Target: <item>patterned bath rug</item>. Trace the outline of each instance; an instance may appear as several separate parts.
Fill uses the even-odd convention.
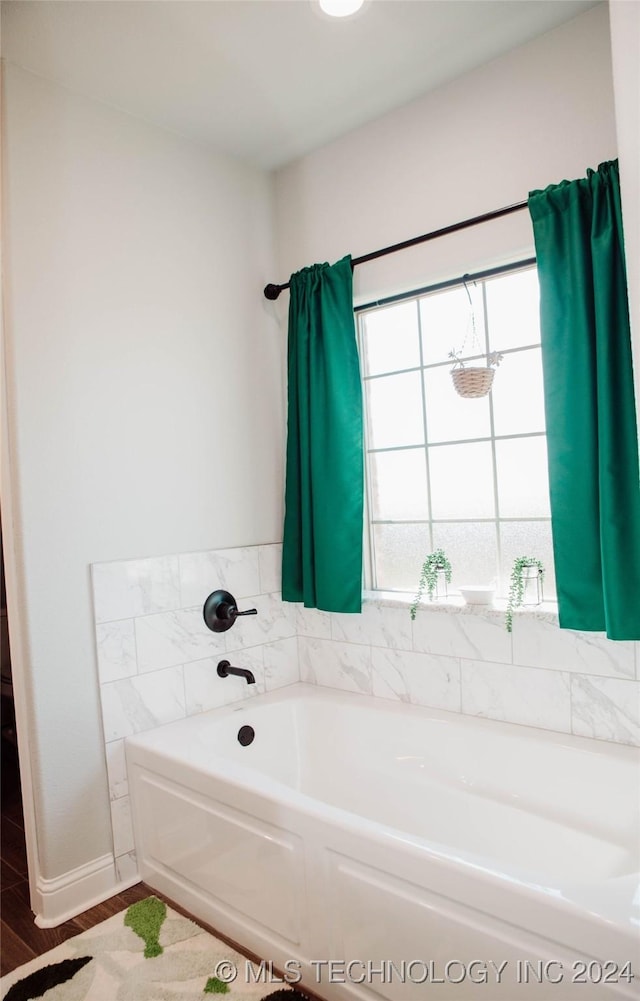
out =
[[[219,940],[170,908],[156,897],[150,896],[6,975],[0,981],[0,997],[5,1001],[179,1001],[213,1001],[214,997],[231,1001],[308,1001],[306,995],[279,982],[268,966],[254,964]]]

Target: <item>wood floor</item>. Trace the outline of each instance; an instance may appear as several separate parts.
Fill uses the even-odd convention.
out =
[[[0,973],[1,976],[109,917],[152,892],[143,884],[137,885],[54,928],[40,929],[34,924],[34,916],[30,908],[23,818],[16,751],[14,747],[3,740],[1,769],[2,793],[0,839]]]

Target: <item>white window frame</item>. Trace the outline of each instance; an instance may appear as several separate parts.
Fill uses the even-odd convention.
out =
[[[416,445],[370,448],[367,441],[368,427],[365,419],[365,587],[374,593],[390,589],[380,587],[376,578],[376,567],[374,526],[381,524],[427,525],[431,552],[434,548],[433,527],[437,523],[455,524],[494,524],[497,554],[496,570],[499,582],[498,596],[505,597],[508,590],[508,581],[499,578],[502,561],[500,523],[542,522],[549,523],[551,517],[501,517],[497,477],[496,442],[529,438],[546,438],[546,431],[501,435],[495,435],[493,400],[489,393],[490,435],[479,438],[465,439],[455,438],[445,441],[429,442],[427,434],[426,410],[424,399],[424,379],[422,379],[424,448],[426,465],[429,519],[374,519],[369,455],[379,452],[395,452],[407,449],[416,449]],[[495,516],[490,518],[433,518],[431,502],[431,478],[429,462],[429,449],[447,445],[486,442],[491,444]],[[529,258],[390,297],[355,308],[356,322],[360,355],[364,358],[364,318],[367,314],[401,302],[416,301],[420,355],[419,365],[372,375],[362,374],[363,394],[366,418],[368,411],[367,387],[373,380],[407,372],[425,372],[434,368],[451,367],[451,359],[425,364],[422,352],[422,336],[419,300],[446,290],[462,286],[465,282],[481,284],[482,304],[486,334],[487,354],[496,349],[507,359],[509,355],[522,353],[540,348],[540,341],[512,348],[492,344],[487,312],[486,280],[536,268],[536,258]],[[465,356],[465,361],[485,357],[484,353],[480,355]],[[395,589],[397,594],[409,594],[410,590]]]

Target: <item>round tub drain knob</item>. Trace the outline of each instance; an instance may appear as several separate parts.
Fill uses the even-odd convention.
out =
[[[255,735],[254,729],[249,725],[243,725],[238,732],[238,741],[243,746],[247,746],[253,742]]]

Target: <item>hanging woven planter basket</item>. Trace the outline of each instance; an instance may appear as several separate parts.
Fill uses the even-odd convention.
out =
[[[491,389],[495,373],[494,368],[484,367],[462,367],[451,370],[451,375],[456,391],[461,397],[474,398],[486,396]]]
[[[465,275],[462,280],[469,303],[470,317],[462,346],[459,350],[452,349],[449,353],[449,358],[453,359],[454,365],[450,372],[455,389],[459,396],[466,398],[479,398],[488,395],[492,387],[496,368],[504,357],[497,350],[486,354],[486,366],[466,366],[462,356],[467,343],[470,324],[472,334],[471,345],[466,357],[478,358],[482,356],[482,346],[476,330],[475,314],[472,297],[466,280],[471,276]]]

